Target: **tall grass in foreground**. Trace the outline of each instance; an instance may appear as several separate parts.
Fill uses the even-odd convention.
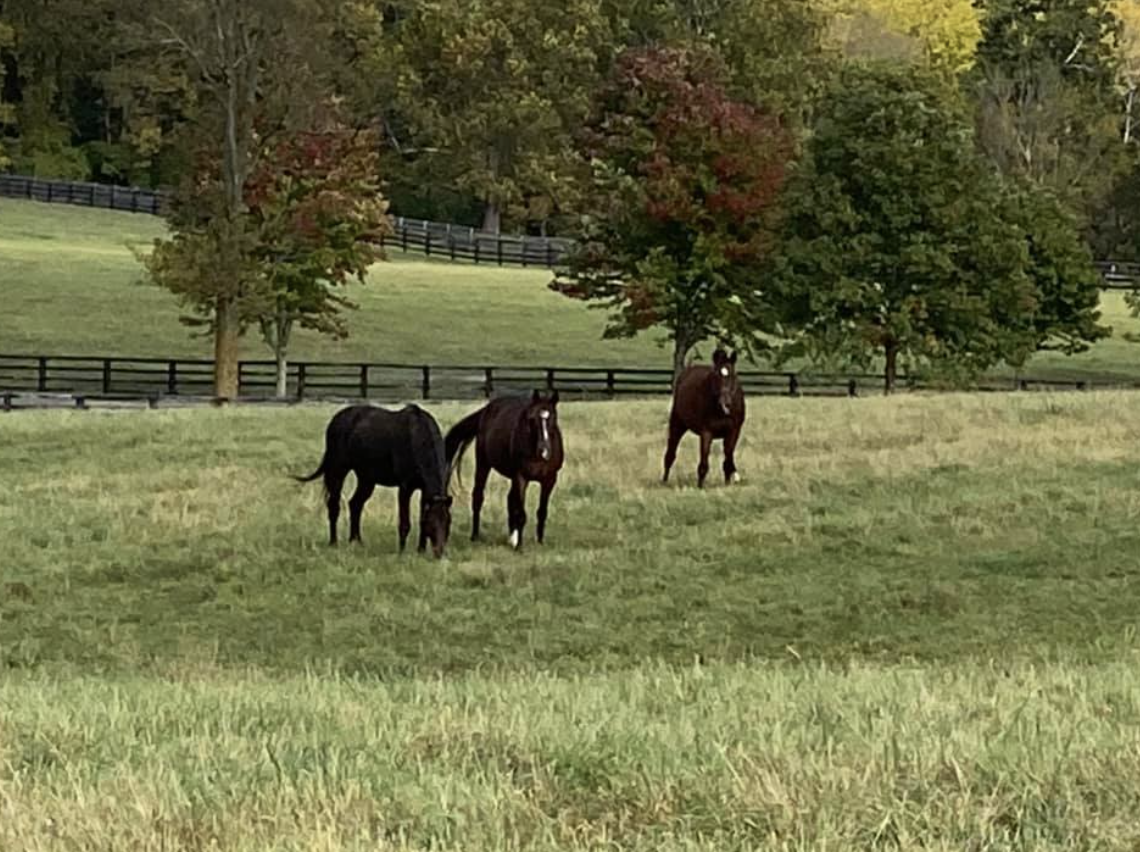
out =
[[[815,666],[671,668],[649,666],[616,674],[562,679],[541,675],[379,682],[310,675],[276,681],[260,675],[181,670],[153,679],[15,678],[0,682],[0,847],[6,850],[111,849],[339,850],[404,849],[850,850],[855,849],[1135,849],[1140,837],[1140,675],[1132,661],[1089,668],[1065,665],[823,669]]]

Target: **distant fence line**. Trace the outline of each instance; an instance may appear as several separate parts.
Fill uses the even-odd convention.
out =
[[[393,234],[380,241],[384,246],[452,260],[466,260],[479,264],[516,265],[527,267],[555,268],[575,243],[571,239],[495,234],[470,227],[393,215],[391,219]],[[73,182],[0,174],[0,197],[15,198],[161,216],[169,198],[169,194],[159,190],[119,187],[87,182]]]
[[[454,366],[299,361],[288,366],[288,398],[293,401],[360,400],[395,402],[415,399],[456,401],[488,398],[497,394],[527,392],[535,388],[557,390],[563,396],[576,399],[609,399],[670,395],[672,370],[645,368]],[[0,355],[0,408],[28,407],[27,398],[69,397],[75,407],[86,407],[91,402],[147,401],[151,407],[211,400],[213,388],[213,361],[204,359],[17,355]],[[769,371],[739,371],[745,393],[751,396],[853,396],[881,392],[883,377],[872,374],[821,374]],[[1021,377],[983,379],[973,386],[979,391],[1078,390],[1137,387],[1135,383]],[[265,360],[244,360],[239,364],[239,400],[269,402],[275,392],[275,364]],[[929,390],[942,389],[937,383],[910,382],[901,389]]]
[[[495,234],[470,227],[393,215],[393,234],[382,241],[383,245],[436,257],[469,261],[479,264],[514,265],[548,268],[558,267],[575,244],[574,239]],[[163,214],[168,194],[160,190],[113,186],[88,182],[76,182],[0,174],[0,196],[154,215]],[[1140,264],[1108,260],[1095,263],[1104,280],[1103,289],[1132,290],[1140,280]]]

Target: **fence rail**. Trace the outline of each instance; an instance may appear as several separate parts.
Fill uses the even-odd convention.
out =
[[[412,400],[470,400],[543,388],[577,399],[610,399],[667,395],[672,391],[670,369],[571,367],[453,366],[301,361],[288,366],[287,397],[292,400],[368,400],[391,402]],[[0,392],[3,408],[19,407],[25,394],[41,399],[59,395],[74,398],[81,408],[89,401],[120,402],[145,399],[152,406],[212,398],[213,361],[197,359],[20,355],[0,355]],[[742,371],[738,374],[748,396],[850,396],[880,392],[882,376],[869,374],[843,375],[769,371]],[[974,386],[980,391],[1056,390],[1139,387],[1134,383],[1029,377],[984,379]],[[266,402],[276,394],[275,367],[271,361],[250,360],[239,363],[239,399]],[[911,381],[910,389],[938,389],[938,385]]]
[[[393,235],[381,241],[386,246],[446,259],[470,261],[479,264],[515,265],[553,268],[559,265],[575,244],[574,239],[495,234],[470,227],[393,215]],[[169,194],[159,190],[112,186],[87,182],[75,182],[0,174],[0,196],[157,215],[164,213]],[[1105,260],[1095,263],[1104,280],[1103,289],[1130,290],[1140,285],[1140,263]]]

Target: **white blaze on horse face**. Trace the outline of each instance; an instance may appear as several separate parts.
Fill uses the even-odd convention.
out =
[[[510,546],[514,548],[518,548],[521,542],[521,535],[520,531],[516,530],[512,530],[509,538]]]
[[[549,421],[552,413],[545,410],[539,413],[544,444],[541,455],[544,460],[548,460],[550,456],[550,446]]]
[[[721,367],[720,372],[721,376],[727,378],[729,375],[729,369],[726,367]]]

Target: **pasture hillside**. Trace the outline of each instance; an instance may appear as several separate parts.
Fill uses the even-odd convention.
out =
[[[6,542],[0,610],[0,664],[9,668],[132,671],[184,657],[295,672],[316,664],[349,673],[417,674],[537,666],[562,671],[632,666],[650,658],[678,664],[758,658],[895,661],[1084,654],[1096,658],[1134,643],[1140,538],[1140,397],[1129,393],[813,401],[780,399],[753,402],[738,459],[745,482],[734,488],[693,489],[696,448],[691,436],[682,445],[674,487],[658,485],[667,402],[574,404],[562,411],[569,463],[553,500],[547,547],[505,551],[505,482],[494,478],[483,515],[490,544],[470,545],[467,496],[460,493],[448,562],[395,554],[394,493],[379,491],[364,513],[364,546],[329,550],[320,488],[287,479],[317,467],[331,406],[300,407],[284,411],[47,412],[0,416],[0,539]],[[446,405],[433,408],[445,429],[468,408]]]
[[[320,489],[286,479],[315,467],[331,406],[167,412],[37,412],[0,415],[0,540],[0,848],[299,850],[569,850],[1128,849],[1140,842],[1140,740],[1135,618],[1140,570],[1140,395],[915,395],[887,400],[755,400],[739,453],[744,484],[694,489],[695,442],[683,443],[674,486],[658,484],[666,402],[565,404],[562,416],[570,461],[554,498],[547,547],[506,548],[503,481],[493,479],[485,514],[488,543],[470,545],[466,494],[459,496],[449,560],[395,554],[394,494],[381,490],[364,511],[364,545],[328,549]],[[468,409],[452,404],[431,407],[446,428]]]
[[[668,355],[648,336],[633,340],[601,340],[605,315],[546,290],[550,272],[436,261],[392,251],[390,262],[377,265],[366,286],[353,285],[347,292],[361,307],[349,315],[350,338],[338,342],[299,330],[290,355],[295,359],[521,366],[596,366],[667,367]],[[200,357],[211,357],[210,343],[180,324],[178,304],[164,291],[139,284],[139,267],[128,246],[145,246],[163,231],[161,220],[148,216],[0,198],[0,288],[6,309],[0,313],[0,353]],[[1140,348],[1124,339],[1125,333],[1140,333],[1140,322],[1130,317],[1119,291],[1103,297],[1104,322],[1114,327],[1116,335],[1073,359],[1052,353],[1038,354],[1023,373],[1062,379],[1140,382]],[[252,334],[243,342],[243,357],[267,359],[270,351]]]
[[[390,261],[377,265],[365,285],[353,284],[344,291],[360,308],[349,313],[350,338],[339,342],[298,329],[290,354],[297,359],[452,364],[659,366],[668,359],[649,337],[633,341],[603,341],[604,315],[547,290],[550,271],[435,261],[391,251]],[[139,283],[141,269],[129,246],[144,248],[162,232],[162,220],[145,215],[0,199],[0,287],[6,308],[0,313],[0,353],[211,357],[211,343],[179,323],[180,308],[174,298],[162,290]],[[243,357],[265,359],[272,355],[255,333],[243,341]]]

